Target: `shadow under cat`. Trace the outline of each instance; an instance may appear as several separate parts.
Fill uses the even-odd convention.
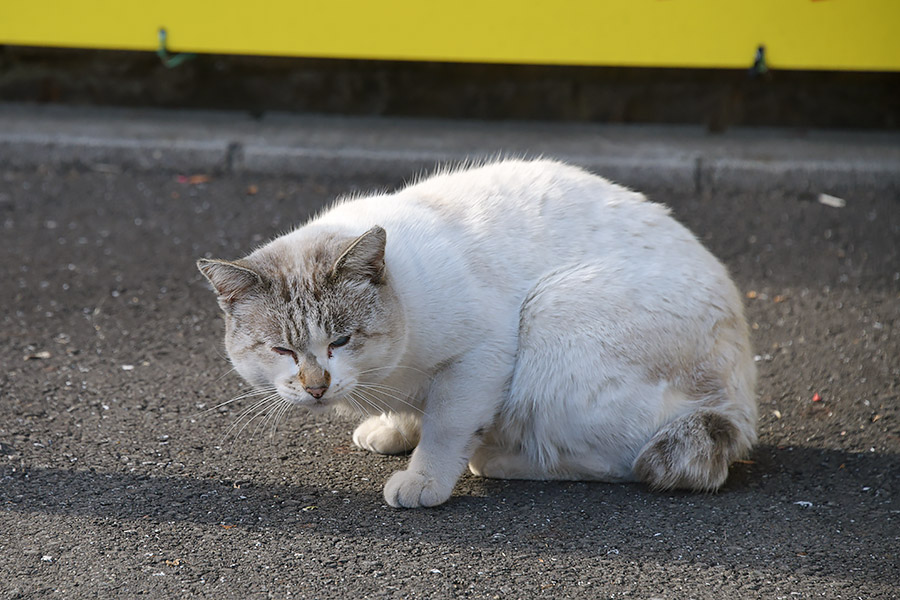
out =
[[[530,549],[560,553],[589,550],[593,555],[656,561],[688,561],[726,567],[805,572],[842,581],[873,581],[888,575],[888,564],[895,550],[889,532],[897,512],[892,500],[900,475],[900,457],[892,454],[857,453],[801,447],[783,448],[761,444],[748,461],[732,466],[730,480],[715,494],[655,493],[638,484],[504,481],[464,476],[451,502],[432,511],[397,511],[384,505],[378,482],[349,482],[352,488],[330,490],[294,485],[261,485],[176,476],[164,477],[41,468],[3,468],[0,498],[7,513],[41,513],[68,517],[130,522],[128,527],[167,523],[236,528],[249,532],[270,529],[299,537],[323,535],[372,540],[398,539],[428,530],[427,543],[463,549],[508,544],[519,551]],[[846,568],[821,558],[839,553]],[[840,532],[841,547],[834,547],[835,529]]]

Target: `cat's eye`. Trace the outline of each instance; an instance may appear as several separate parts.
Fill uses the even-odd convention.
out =
[[[328,357],[332,359],[332,353],[333,349],[346,345],[350,341],[350,336],[345,335],[338,338],[331,342],[328,347]]]
[[[272,350],[278,354],[287,356],[296,357],[295,351],[282,347],[273,347]]]
[[[330,347],[334,348],[343,346],[347,344],[350,340],[350,336],[342,336],[331,342]]]

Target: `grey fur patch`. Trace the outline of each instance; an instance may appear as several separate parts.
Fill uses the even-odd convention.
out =
[[[224,308],[254,288],[262,285],[262,279],[259,274],[246,265],[236,262],[211,259],[199,259],[197,263],[198,268],[209,281],[217,293]]]
[[[341,277],[348,277],[369,280],[375,283],[380,283],[383,276],[386,239],[386,231],[381,227],[376,225],[354,240],[338,258],[335,262],[329,278],[335,280]]]
[[[701,491],[716,491],[727,479],[730,462],[739,458],[746,449],[741,447],[739,429],[725,415],[711,410],[700,410],[672,421],[655,434],[639,454],[633,465],[633,470],[637,478],[657,490],[680,488]]]
[[[396,300],[388,283],[389,274],[384,261],[386,231],[377,225],[359,237],[324,232],[305,245],[271,244],[238,261],[200,260],[198,265],[220,294],[220,304],[226,314],[226,347],[232,357],[247,363],[268,357],[262,346],[285,346],[305,355],[313,344],[323,346],[343,335],[352,337],[344,351],[360,352],[367,339],[395,337],[399,324]],[[328,383],[310,375],[318,387]]]

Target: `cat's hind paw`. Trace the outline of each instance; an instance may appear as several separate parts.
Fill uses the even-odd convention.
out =
[[[444,485],[435,479],[424,474],[408,470],[395,472],[388,480],[384,489],[384,496],[387,503],[391,506],[397,508],[413,508],[437,506],[447,501],[452,493],[453,485]]]
[[[723,485],[728,475],[730,462],[744,453],[749,446],[746,436],[742,436],[737,426],[724,415],[708,410],[701,410],[674,420],[656,433],[640,452],[633,466],[635,476],[657,490],[662,490],[678,488],[699,491],[715,491]]]
[[[527,459],[520,455],[500,452],[493,452],[482,447],[471,458],[468,465],[471,472],[477,476],[495,479],[547,479],[546,474],[531,464]]]
[[[410,426],[403,420],[384,414],[369,418],[357,427],[353,434],[352,440],[358,447],[381,454],[402,454],[410,451],[415,448],[419,440],[418,428]]]

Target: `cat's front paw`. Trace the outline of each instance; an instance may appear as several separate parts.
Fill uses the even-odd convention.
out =
[[[384,496],[387,503],[391,506],[397,508],[412,508],[437,506],[448,500],[452,491],[452,485],[444,485],[435,479],[424,474],[408,470],[395,472],[389,479],[384,487]]]
[[[353,441],[358,447],[381,454],[401,454],[412,450],[418,442],[418,431],[410,427],[404,427],[404,423],[385,414],[379,416],[371,417],[357,427],[353,435]]]

